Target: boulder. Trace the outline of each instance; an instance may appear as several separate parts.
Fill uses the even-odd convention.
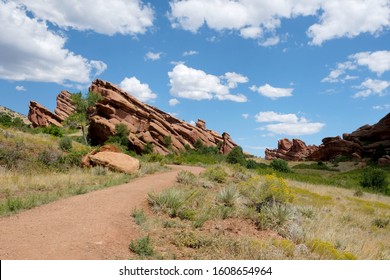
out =
[[[139,160],[132,157],[128,155],[122,153],[107,151],[99,152],[95,154],[88,156],[90,164],[94,166],[98,165],[101,166],[106,167],[112,170],[126,173],[131,174],[135,173],[140,167],[140,163]]]

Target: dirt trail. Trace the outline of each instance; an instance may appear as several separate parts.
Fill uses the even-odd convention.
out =
[[[149,191],[159,191],[174,185],[177,173],[181,170],[188,170],[198,175],[203,169],[198,167],[175,166],[171,171],[155,174],[136,179],[126,184],[68,198],[45,205],[8,217],[0,218],[0,259],[42,259],[46,260],[53,259],[127,259],[130,255],[128,248],[130,240],[138,237],[140,233],[131,217],[131,212],[134,207],[140,208],[144,203]]]

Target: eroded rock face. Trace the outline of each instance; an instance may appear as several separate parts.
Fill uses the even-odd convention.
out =
[[[288,139],[282,139],[278,141],[278,148],[273,150],[267,149],[265,151],[266,159],[271,160],[275,158],[279,158],[281,159],[294,161],[298,161],[306,159],[309,155],[318,149],[316,146],[307,146],[302,140],[298,139],[294,139],[291,141]]]
[[[34,128],[35,127],[46,127],[50,125],[61,126],[62,126],[61,122],[63,121],[59,116],[53,113],[49,110],[40,104],[34,101],[30,101],[29,108],[28,118],[31,122]]]
[[[71,94],[67,91],[62,91],[57,97],[57,104],[55,109],[55,113],[51,112],[51,111],[40,104],[34,101],[30,101],[28,117],[34,127],[46,127],[50,125],[62,126],[62,122],[74,112],[75,107],[71,100]]]
[[[225,154],[230,152],[232,148],[236,145],[227,133],[220,135],[214,131],[207,129],[205,121],[199,120],[195,126],[178,119],[154,107],[140,101],[135,98],[115,85],[111,83],[100,80],[95,80],[90,87],[90,91],[100,94],[103,98],[96,106],[96,110],[90,117],[89,136],[93,144],[103,144],[110,136],[115,135],[116,131],[115,126],[120,123],[126,125],[130,132],[128,138],[130,144],[130,148],[134,150],[138,153],[142,153],[147,143],[151,143],[155,153],[166,155],[172,151],[176,152],[185,150],[185,147],[193,148],[195,141],[200,140],[203,145],[208,146],[217,146],[220,142],[221,152]],[[170,137],[171,147],[168,147],[167,141]]]
[[[322,145],[320,145],[318,150],[312,153],[308,158],[309,160],[320,161],[328,161],[337,157],[338,156],[347,156],[351,158],[353,154],[355,159],[362,155],[363,151],[363,147],[358,143],[353,142],[342,139],[339,137],[329,137],[322,140]]]

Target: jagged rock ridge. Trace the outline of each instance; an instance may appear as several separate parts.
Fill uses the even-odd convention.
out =
[[[214,131],[206,128],[206,123],[199,119],[195,126],[178,119],[171,115],[138,100],[123,90],[111,83],[100,80],[95,80],[90,87],[90,91],[101,95],[104,98],[96,104],[96,110],[90,117],[89,136],[93,144],[103,144],[110,136],[115,135],[116,131],[115,126],[121,123],[127,126],[130,132],[128,139],[130,143],[131,148],[141,154],[147,144],[151,142],[154,152],[165,155],[171,153],[170,149],[174,151],[184,151],[185,147],[194,148],[194,144],[198,139],[204,146],[215,146],[220,145],[220,151],[225,154],[231,151],[235,144],[226,132],[221,135]],[[167,146],[167,139],[170,139],[171,147]]]
[[[311,145],[307,146],[302,140],[298,139],[294,139],[291,141],[288,139],[282,139],[278,141],[278,148],[273,150],[267,149],[265,151],[265,158],[269,160],[276,158],[278,158],[286,160],[297,161],[306,159],[308,156],[318,149],[318,147],[313,145],[312,147]]]
[[[29,108],[28,118],[31,122],[33,127],[46,127],[50,125],[61,126],[63,121],[71,114],[75,111],[75,107],[71,100],[71,94],[67,91],[61,91],[57,98],[56,97],[57,105],[56,103],[55,113],[51,112],[50,110],[38,103],[34,101],[30,101]]]

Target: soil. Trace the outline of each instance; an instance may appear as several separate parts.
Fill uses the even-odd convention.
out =
[[[79,260],[129,259],[131,254],[128,248],[130,241],[139,237],[140,233],[131,216],[132,209],[145,207],[145,203],[148,193],[152,191],[160,191],[175,184],[177,173],[181,170],[187,170],[197,174],[203,171],[202,167],[173,166],[171,171],[146,176],[134,180],[129,183],[61,200],[7,217],[0,218],[0,259],[9,259],[20,260],[24,259],[51,260],[60,260],[64,259]]]

